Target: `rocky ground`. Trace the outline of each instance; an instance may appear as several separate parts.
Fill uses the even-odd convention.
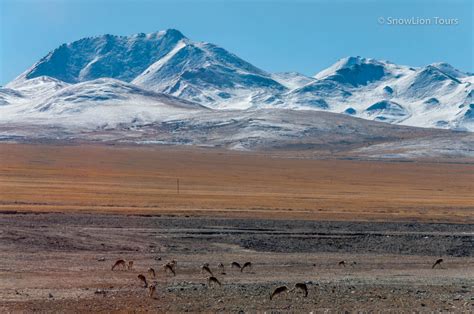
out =
[[[325,222],[294,220],[215,218],[198,216],[85,214],[57,213],[25,213],[3,212],[0,217],[0,312],[132,312],[136,311],[171,312],[305,312],[382,311],[393,312],[434,311],[467,312],[474,310],[474,228],[472,224],[395,223],[385,222]],[[298,291],[281,294],[270,300],[269,295],[274,288],[283,285],[291,287],[299,281],[308,284],[309,294],[305,297]],[[207,286],[207,274],[201,273],[200,266],[208,262],[215,276],[222,282],[222,286]],[[150,282],[158,282],[155,298],[148,298],[146,290],[138,279],[138,274],[144,274]],[[133,270],[111,270],[111,266],[117,259],[134,260]],[[176,277],[164,272],[160,266],[173,259],[177,260]],[[242,271],[229,266],[234,261],[242,263],[249,261],[254,265]],[[155,279],[146,272],[151,266],[158,272]],[[441,267],[431,268],[433,262],[442,257]],[[226,266],[223,275],[216,265],[221,262]],[[339,261],[345,261],[345,266],[339,265]]]

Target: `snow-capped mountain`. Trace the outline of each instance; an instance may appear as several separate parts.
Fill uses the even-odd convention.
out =
[[[473,95],[472,90],[473,76],[455,69],[446,63],[439,63],[420,68],[396,65],[390,62],[358,57],[349,57],[341,60],[332,66],[315,75],[315,80],[301,87],[291,90],[278,100],[290,108],[310,108],[348,114],[366,119],[414,126],[474,130],[473,120],[469,118]]]
[[[207,107],[168,95],[143,89],[135,85],[114,79],[104,78],[75,84],[69,84],[59,89],[50,89],[33,99],[28,99],[22,96],[22,101],[12,105],[5,105],[0,116],[0,123],[15,123],[49,125],[65,125],[81,129],[95,129],[114,128],[124,123],[128,125],[154,123],[168,119],[185,117],[210,110]],[[25,81],[23,85],[18,83],[18,90],[22,91],[32,89],[45,90],[44,85],[48,85],[55,80],[45,77],[41,77]],[[47,82],[36,87],[32,83]],[[0,95],[4,91],[0,89]]]
[[[130,36],[118,36],[108,35],[86,38],[58,47],[18,77],[15,81],[22,81],[41,76],[49,76],[68,83],[76,83],[101,78],[113,78],[129,82],[149,90],[165,93],[200,103],[211,107],[228,108],[249,108],[260,98],[285,91],[287,88],[273,79],[270,74],[254,66],[222,48],[209,43],[193,42],[177,30],[169,30],[148,34],[138,34]]]
[[[58,47],[36,63],[4,88],[0,88],[0,121],[40,117],[47,123],[49,117],[82,115],[90,111],[91,119],[99,126],[110,123],[120,123],[135,119],[139,116],[150,123],[164,118],[171,112],[190,113],[208,107],[214,109],[241,109],[278,108],[326,111],[388,123],[422,127],[444,128],[474,131],[473,75],[456,69],[445,63],[438,63],[418,68],[398,65],[385,61],[359,57],[344,58],[312,77],[293,72],[272,74],[258,68],[224,49],[212,44],[192,41],[176,30],[171,29],[154,33],[125,36],[106,35],[86,38]],[[161,110],[156,108],[173,102],[173,109]]]
[[[163,58],[153,64],[143,73],[131,82],[142,87],[198,102],[212,107],[245,109],[257,103],[259,99],[266,96],[280,93],[288,89],[271,78],[270,74],[263,71],[223,49],[208,43],[195,43],[188,40],[182,40],[172,51]]]
[[[167,55],[184,37],[179,31],[172,29],[148,34],[137,34],[130,36],[116,36],[107,34],[102,36],[84,38],[74,42],[62,45],[52,51],[19,76],[16,80],[30,79],[41,76],[49,76],[68,83],[76,83],[94,79],[108,77],[130,82],[144,71],[152,64]]]
[[[45,76],[41,76],[26,80],[16,80],[7,85],[8,87],[20,93],[24,97],[33,98],[37,99],[50,94],[65,87],[69,86],[70,84],[51,77]]]

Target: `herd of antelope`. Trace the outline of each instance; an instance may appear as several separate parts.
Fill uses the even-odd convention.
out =
[[[296,283],[292,289],[284,285],[276,288],[270,293],[270,301],[276,296],[283,293],[291,292],[296,290],[302,292],[304,297],[308,297],[308,288],[306,283]],[[153,282],[149,284],[145,275],[140,274],[136,277],[143,283],[144,288],[148,289],[148,297],[153,298],[156,290],[157,282],[155,269],[150,267],[147,272]],[[209,263],[204,263],[201,267],[201,274],[205,273],[207,276],[207,283],[209,287],[216,285],[221,286],[222,284],[211,269]],[[162,265],[162,268],[165,274],[176,276],[177,260],[173,260]],[[112,267],[112,271],[120,267],[123,270],[133,270],[134,261],[128,261],[128,263],[122,259],[118,259]],[[241,265],[237,262],[232,262],[230,266],[232,268],[236,268],[242,272],[247,268],[252,269],[252,262],[247,262]],[[224,263],[219,263],[217,266],[220,275],[226,275]],[[433,269],[437,266],[441,266],[443,259],[438,259],[432,266]],[[347,262],[343,260],[338,263],[339,266],[346,267]],[[354,260],[348,264],[352,266],[357,264]]]

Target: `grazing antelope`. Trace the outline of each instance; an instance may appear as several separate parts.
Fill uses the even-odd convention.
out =
[[[133,263],[133,261],[129,261],[128,264],[127,268],[128,270],[132,270],[133,268],[134,261]]]
[[[337,264],[340,266],[344,266],[345,268],[346,264],[344,260],[341,261]]]
[[[225,274],[225,268],[223,263],[219,263],[217,267],[221,270],[221,274]]]
[[[156,274],[154,269],[153,268],[149,268],[147,272],[148,272],[148,273],[152,278],[156,278]]]
[[[140,274],[137,276],[144,284],[144,287],[147,288],[148,286],[147,280],[146,279],[144,275]]]
[[[176,276],[176,273],[173,267],[170,263],[166,263],[168,264],[163,265],[163,268],[166,274],[167,273],[169,272],[173,274],[173,276]]]
[[[116,267],[121,266],[123,270],[124,269],[126,268],[126,264],[124,260],[123,259],[119,259],[119,261],[118,259],[112,267],[112,272]]]
[[[150,298],[153,298],[154,294],[155,294],[157,282],[153,282],[148,288],[148,294]]]
[[[270,296],[270,300],[274,299],[272,298],[279,294],[286,292],[290,291],[289,290],[287,286],[282,286],[275,288]]]
[[[298,289],[304,292],[304,297],[307,297],[308,295],[308,289],[306,284],[304,283],[296,283],[294,286],[294,288],[292,290]]]
[[[241,272],[243,272],[243,270],[247,267],[252,268],[252,263],[250,262],[246,262],[241,268]]]
[[[237,262],[232,262],[231,264],[231,268],[235,268],[234,267],[241,269],[242,268],[240,264]]]
[[[207,264],[203,264],[201,267],[201,273],[205,272],[204,271],[208,273],[212,276],[213,276],[213,274],[210,268],[209,269],[209,264],[205,263]]]
[[[220,287],[221,285],[221,283],[216,277],[212,276],[208,278],[208,283],[209,287],[211,287],[211,283],[214,283],[219,285]]]
[[[440,259],[436,260],[436,262],[432,265],[432,269],[433,269],[437,266],[440,266],[441,268],[441,264],[443,261],[443,259]]]

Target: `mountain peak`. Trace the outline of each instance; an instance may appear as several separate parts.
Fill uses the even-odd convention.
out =
[[[315,79],[320,79],[331,80],[338,83],[355,87],[357,86],[366,85],[369,83],[380,79],[391,72],[388,68],[393,67],[387,62],[369,58],[365,58],[358,56],[356,57],[348,57],[341,59],[333,65],[315,75]]]
[[[129,36],[117,36],[108,34],[94,37],[88,37],[60,46],[49,53],[15,80],[29,79],[41,76],[49,76],[68,83],[76,83],[104,77],[108,77],[130,82],[152,64],[170,52],[182,40],[186,38],[182,33],[175,29],[146,34],[141,33]]]
[[[358,56],[349,56],[344,58],[340,59],[334,64],[326,69],[316,74],[314,77],[318,79],[322,79],[334,74],[338,71],[343,69],[350,68],[356,66],[368,64],[378,65],[382,65],[385,63],[375,59]]]
[[[339,60],[336,64],[337,64],[342,67],[348,67],[352,66],[356,64],[368,63],[369,60],[372,60],[359,56],[349,56]]]
[[[160,39],[164,37],[170,38],[174,38],[176,40],[186,39],[186,38],[180,31],[176,29],[171,28],[169,29],[163,30],[150,33],[146,34],[142,33],[137,33],[139,34],[132,35],[132,37],[139,38],[156,39]]]
[[[343,67],[350,67],[355,65],[368,64],[379,64],[384,63],[386,62],[382,61],[373,58],[369,58],[358,56],[349,56],[343,58],[339,60],[339,61],[335,63],[342,68]]]
[[[428,67],[433,67],[447,75],[453,77],[457,79],[466,77],[469,75],[468,74],[458,70],[451,65],[447,63],[443,62],[436,62],[438,63],[433,63],[427,66]]]
[[[178,37],[180,39],[186,38],[185,37],[180,31],[176,29],[171,28],[164,31],[167,36]]]

